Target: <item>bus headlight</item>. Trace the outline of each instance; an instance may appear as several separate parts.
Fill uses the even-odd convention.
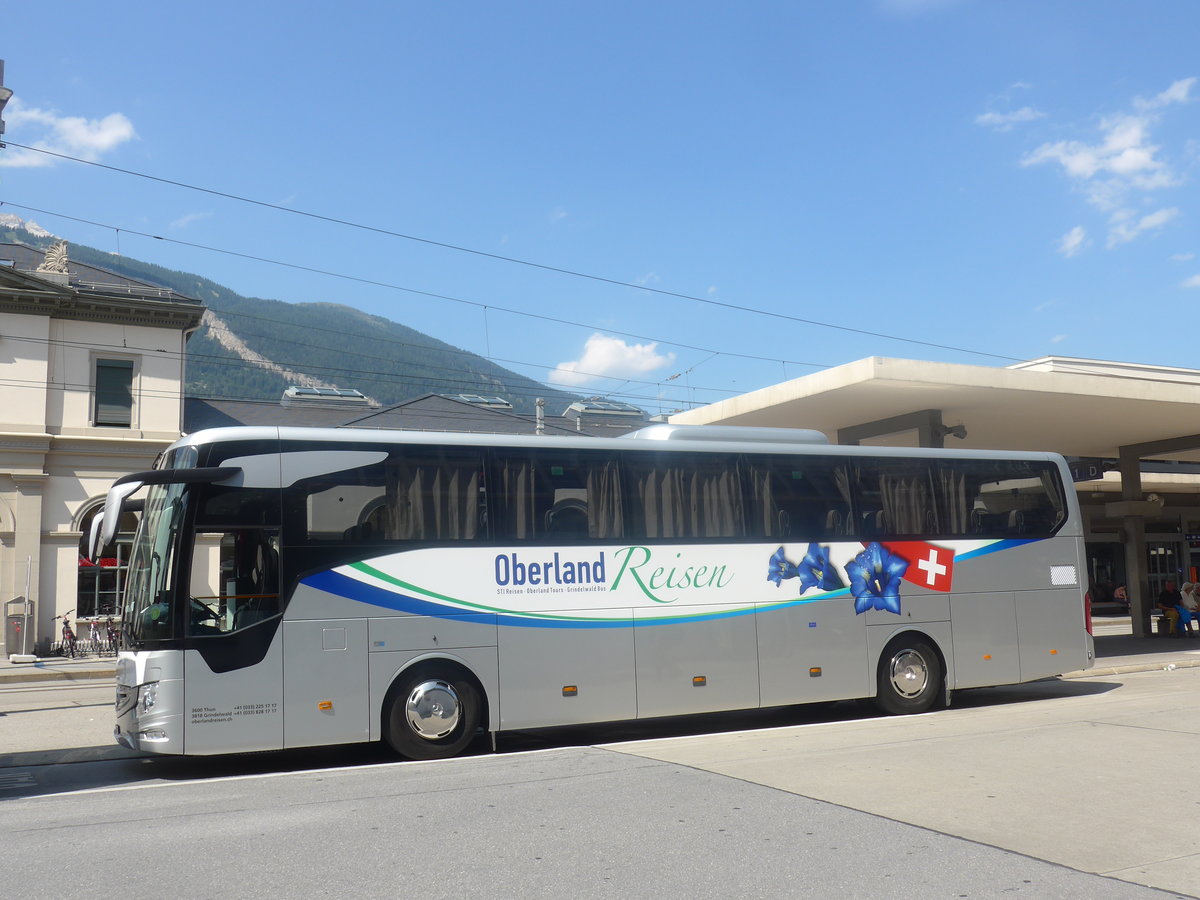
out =
[[[155,706],[157,698],[158,682],[144,684],[139,686],[138,691],[138,707],[142,713],[148,713]]]

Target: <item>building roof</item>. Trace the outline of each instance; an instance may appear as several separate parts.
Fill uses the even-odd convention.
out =
[[[15,242],[0,242],[0,298],[5,302],[5,311],[20,314],[46,315],[70,319],[168,327],[190,330],[198,326],[205,308],[198,300],[179,294],[168,288],[125,276],[107,269],[69,259],[68,248],[64,271],[38,271],[52,253]]]
[[[184,398],[183,431],[188,434],[211,428],[244,425],[291,425],[309,427],[335,427],[360,414],[361,410],[324,407],[282,407],[278,401],[227,400],[195,398]]]
[[[1120,447],[1180,439],[1200,433],[1200,371],[1052,356],[1005,368],[870,357],[672,416],[671,423],[781,426],[817,429],[836,441],[839,431],[923,410],[939,411],[946,426],[963,425],[965,439],[948,438],[946,446],[968,448],[1046,450],[1071,456],[1117,458]],[[1191,447],[1171,452],[1146,454],[1165,459],[1200,461],[1200,436]],[[874,444],[913,445],[912,435],[892,435],[869,440]]]
[[[277,401],[218,400],[187,398],[184,403],[184,432],[189,433],[208,428],[235,425],[282,425],[312,427],[335,427],[344,426],[404,430],[469,432],[495,434],[537,434],[537,418],[438,394],[429,394],[379,409],[339,408],[332,406],[282,405]],[[616,436],[645,425],[645,419],[625,421],[615,424],[602,420],[591,423],[586,415],[579,420],[547,416],[542,424],[545,433],[561,435]]]
[[[143,296],[148,298],[169,299],[199,303],[199,301],[180,294],[168,288],[121,274],[116,271],[67,258],[67,270],[70,285],[79,290],[107,293],[125,296]],[[33,275],[38,276],[37,268],[45,262],[46,251],[16,242],[0,242],[0,267],[7,267]],[[120,265],[120,257],[114,257],[114,265]]]

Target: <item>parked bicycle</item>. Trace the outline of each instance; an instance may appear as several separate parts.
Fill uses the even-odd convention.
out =
[[[86,648],[87,652],[94,653],[98,655],[103,654],[105,647],[104,636],[101,623],[96,619],[92,619],[89,624],[89,637]]]
[[[62,618],[62,640],[59,647],[59,654],[68,658],[74,658],[77,653],[77,642],[75,634],[71,627],[70,614],[74,611],[73,609],[56,618]]]
[[[105,621],[105,627],[107,643],[107,652],[115,656],[118,650],[120,633],[119,629],[110,615]]]

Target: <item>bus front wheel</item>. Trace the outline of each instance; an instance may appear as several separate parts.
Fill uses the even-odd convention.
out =
[[[464,750],[474,737],[479,722],[480,704],[478,692],[471,679],[448,667],[425,667],[402,675],[392,690],[384,724],[384,739],[395,752],[409,759],[420,760],[442,759],[456,756]]]
[[[876,705],[886,713],[902,715],[929,711],[936,702],[943,678],[941,661],[937,653],[927,641],[917,636],[908,637],[902,635],[889,644],[880,658],[877,679]]]

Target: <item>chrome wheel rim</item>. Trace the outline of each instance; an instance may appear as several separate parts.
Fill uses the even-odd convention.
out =
[[[913,698],[921,694],[928,684],[929,673],[927,664],[922,655],[910,649],[906,649],[896,654],[892,659],[890,669],[892,685],[897,694],[907,699]]]
[[[406,720],[414,733],[427,740],[435,740],[443,738],[455,730],[461,717],[461,704],[458,694],[450,684],[443,680],[431,679],[418,684],[409,694],[405,707]]]

